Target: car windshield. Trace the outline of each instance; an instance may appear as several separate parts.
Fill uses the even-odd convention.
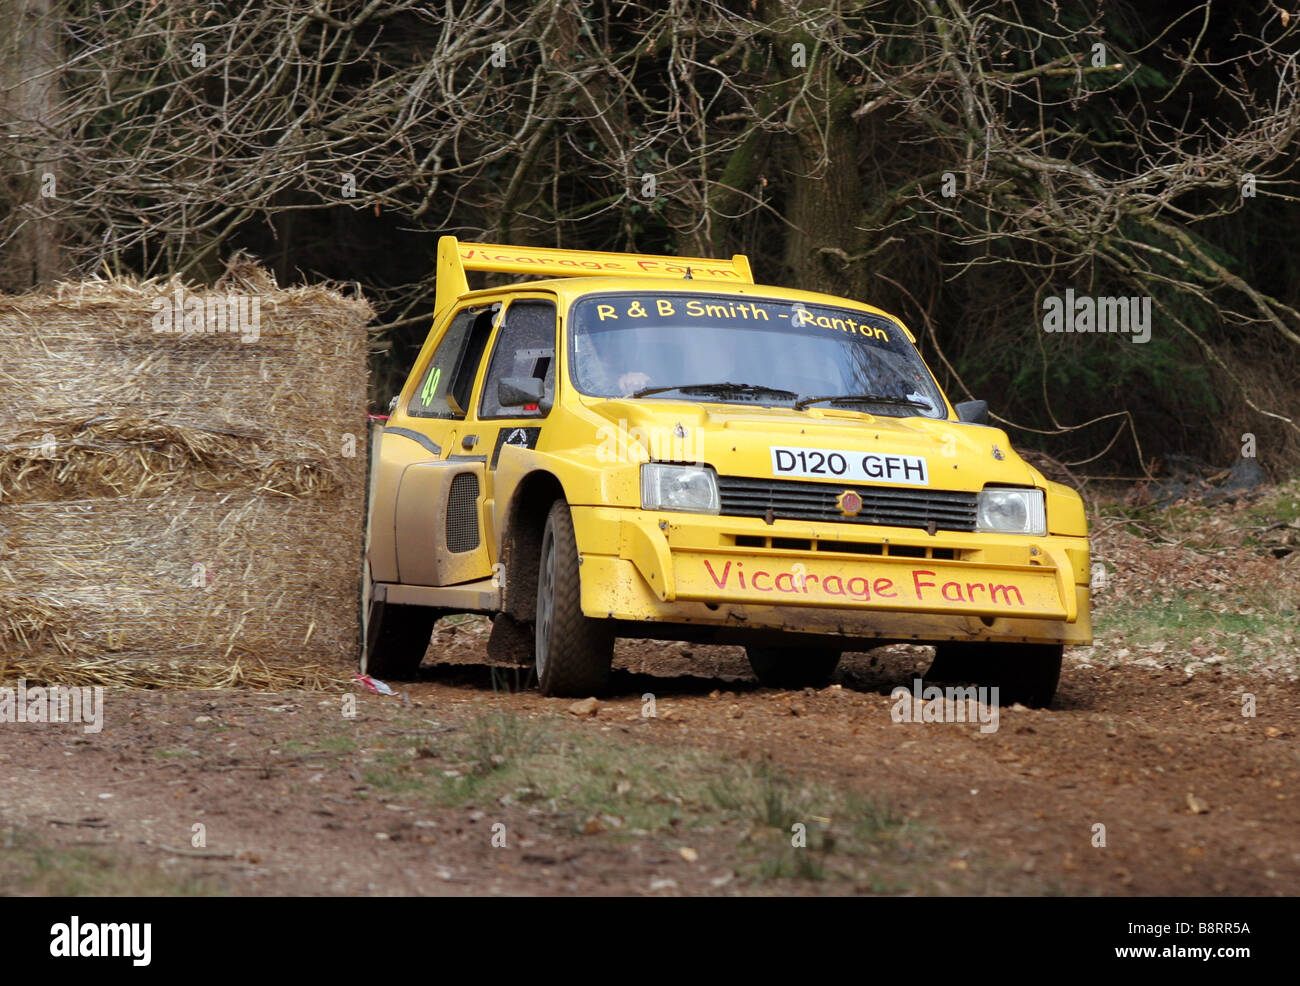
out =
[[[883,415],[945,417],[946,411],[938,387],[899,325],[886,318],[855,310],[766,299],[652,292],[587,296],[573,304],[569,335],[571,378],[579,392],[598,397],[630,397],[787,406],[842,407]]]

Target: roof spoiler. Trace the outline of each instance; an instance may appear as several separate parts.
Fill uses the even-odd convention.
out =
[[[743,255],[735,255],[729,260],[570,250],[549,248],[461,242],[455,236],[441,236],[438,242],[438,262],[434,312],[441,313],[469,289],[465,271],[471,270],[524,275],[533,274],[552,276],[639,276],[681,280],[687,277],[744,284],[754,284],[748,258]]]

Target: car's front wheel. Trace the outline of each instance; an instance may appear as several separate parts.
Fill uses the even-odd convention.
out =
[[[925,676],[926,681],[970,682],[978,686],[999,687],[999,704],[1008,705],[1018,703],[1033,708],[1044,708],[1051,704],[1058,686],[1063,657],[1063,644],[1011,644],[995,642],[952,642],[937,645],[935,659]]]
[[[587,696],[601,693],[607,687],[613,652],[614,637],[607,621],[587,617],[581,610],[580,566],[571,514],[567,502],[558,499],[551,508],[545,526],[540,553],[535,632],[535,665],[541,693],[548,696]]]
[[[751,668],[761,684],[767,687],[789,689],[809,687],[821,688],[827,685],[841,658],[841,651],[831,648],[775,647],[748,646],[746,652]]]

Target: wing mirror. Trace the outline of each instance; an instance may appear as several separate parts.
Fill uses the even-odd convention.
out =
[[[985,425],[989,424],[989,413],[987,400],[973,400],[958,403],[954,405],[959,421]]]

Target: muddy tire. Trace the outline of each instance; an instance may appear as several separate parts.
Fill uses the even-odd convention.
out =
[[[427,607],[398,605],[391,604],[371,598],[369,602],[365,647],[361,656],[360,667],[362,673],[386,681],[414,680],[430,643],[433,627],[441,612]]]
[[[1004,706],[1019,703],[1031,708],[1045,708],[1052,702],[1059,682],[1063,656],[1063,645],[1037,644],[1008,644],[993,642],[945,643],[937,646],[935,660],[924,676],[926,681],[967,683],[999,688],[999,703]]]
[[[542,538],[539,563],[534,657],[540,692],[547,696],[585,697],[602,693],[607,687],[615,639],[607,622],[585,616],[581,609],[579,560],[570,509],[564,500],[556,500],[549,513]]]
[[[822,688],[828,684],[840,660],[841,652],[831,648],[763,647],[749,646],[746,651],[751,668],[761,684],[766,687],[788,689],[809,687]]]

